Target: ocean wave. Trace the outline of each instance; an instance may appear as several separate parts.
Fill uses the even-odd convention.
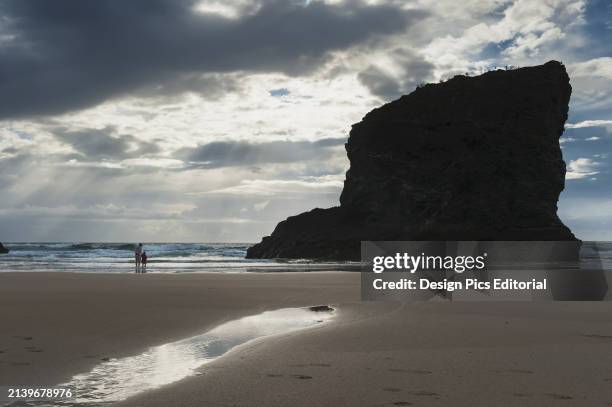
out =
[[[102,250],[133,251],[136,247],[137,243],[11,243],[6,244],[6,246],[12,250],[17,251],[83,251]],[[176,253],[195,252],[199,251],[210,252],[226,252],[233,251],[240,252],[246,250],[247,245],[226,245],[222,244],[216,245],[188,244],[163,243],[144,244],[145,249],[158,252]]]
[[[134,250],[135,244],[118,243],[120,244],[112,243],[16,243],[12,244],[6,244],[7,247],[14,251],[47,251],[51,252],[56,251],[78,251],[101,250]]]

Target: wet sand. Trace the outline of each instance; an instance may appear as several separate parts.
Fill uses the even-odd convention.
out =
[[[261,341],[238,349],[201,369],[202,375],[124,402],[120,406],[189,406],[202,405],[225,406],[462,406],[612,406],[612,307],[608,304],[517,303],[513,304],[455,304],[427,303],[407,305],[397,304],[363,303],[343,305],[338,323],[299,333]]]
[[[103,357],[115,357],[141,351],[148,346],[188,336],[226,320],[274,308],[328,303],[338,305],[338,316],[333,322],[302,331],[253,341],[200,368],[202,374],[127,400],[119,406],[421,406],[517,406],[612,406],[612,303],[455,303],[433,302],[412,304],[359,302],[359,274],[348,273],[254,274],[250,275],[149,275],[145,276],[61,275],[0,275],[0,350],[0,384],[23,379],[30,383],[57,382],[59,377],[86,369]],[[4,368],[17,361],[31,364],[11,367],[9,372]],[[41,347],[42,353],[27,351],[26,346]]]
[[[32,273],[0,273],[0,385],[27,385],[56,384],[67,380],[76,373],[88,371],[105,358],[115,358],[139,353],[150,346],[159,345],[201,333],[226,321],[272,309],[354,301],[359,300],[359,273],[302,273],[228,274],[213,273],[193,274],[140,274]]]

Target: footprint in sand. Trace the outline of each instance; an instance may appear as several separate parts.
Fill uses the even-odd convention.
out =
[[[426,375],[431,374],[434,372],[427,370],[411,369],[391,368],[387,370],[391,371],[390,372],[404,373],[408,373]]]
[[[14,335],[13,338],[25,340],[30,341],[28,340],[33,340],[33,337],[31,336],[26,336]]]
[[[612,335],[608,335],[592,334],[584,334],[581,336],[589,338],[602,339],[612,339]]]
[[[516,397],[529,397],[534,396],[530,393],[520,393],[516,392],[518,393],[513,393],[513,396]]]
[[[524,369],[492,369],[494,370],[490,370],[490,372],[497,373],[507,373],[526,374],[534,374],[534,372],[530,370]]]
[[[294,374],[296,375],[292,375],[291,377],[303,380],[312,379],[313,377],[308,375]]]
[[[315,367],[331,367],[331,364],[323,363],[311,363],[307,364],[291,364],[288,366],[293,367],[310,367],[308,366]]]
[[[430,391],[422,390],[419,390],[415,391],[408,391],[409,394],[416,396],[438,396],[438,393]]]
[[[29,352],[38,353],[43,352],[43,350],[42,349],[35,346],[28,346],[23,348]]]
[[[267,377],[276,378],[283,377],[283,375],[281,374],[277,374],[269,373],[266,375]]]
[[[403,389],[398,388],[388,387],[384,388],[383,387],[383,391],[392,392],[399,392]]]
[[[554,399],[559,400],[572,400],[573,398],[572,396],[559,394],[553,393],[547,393],[546,395]]]
[[[390,404],[397,406],[409,406],[414,404],[412,402],[402,401],[397,401]]]

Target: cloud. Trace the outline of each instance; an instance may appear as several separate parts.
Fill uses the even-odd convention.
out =
[[[242,85],[240,75],[233,73],[197,73],[178,73],[174,78],[168,78],[147,84],[140,88],[134,90],[133,95],[144,99],[149,98],[163,97],[167,98],[188,92],[202,96],[210,100],[220,99],[227,94],[233,92],[240,92]]]
[[[565,127],[567,129],[573,129],[593,127],[605,127],[612,126],[612,120],[585,120],[580,122],[571,124],[566,124]]]
[[[571,64],[568,67],[568,72],[570,76],[573,89],[572,102],[574,113],[582,113],[587,112],[592,117],[594,116],[608,114],[612,99],[612,57],[601,57]]]
[[[26,152],[24,153],[12,154],[4,157],[0,157],[0,187],[3,188],[3,193],[6,193],[7,189],[13,184],[19,182],[22,174],[26,173],[32,165],[33,159],[32,155]],[[2,198],[6,203],[7,196]]]
[[[91,220],[100,219],[105,219],[119,222],[120,221],[146,219],[176,219],[180,214],[175,212],[148,210],[141,207],[132,208],[128,207],[119,207],[112,204],[106,205],[95,205],[84,207],[79,207],[72,205],[49,207],[35,206],[27,205],[21,208],[15,209],[4,209],[0,208],[0,217],[7,216],[30,217],[34,218],[49,217],[68,217],[76,219],[87,219]]]
[[[217,93],[219,84],[207,80],[206,74],[241,72],[280,72],[292,75],[300,75],[318,68],[335,52],[369,41],[374,38],[403,31],[413,20],[423,16],[422,12],[405,10],[391,4],[369,5],[361,1],[331,4],[320,1],[305,2],[273,0],[261,1],[248,13],[229,18],[225,12],[198,12],[196,0],[98,0],[91,2],[68,0],[41,1],[37,0],[5,0],[0,3],[0,18],[3,24],[0,46],[0,94],[12,103],[0,104],[0,119],[61,113],[93,106],[114,97],[142,91],[176,92],[195,88],[202,93],[212,86]]]
[[[253,14],[261,7],[261,3],[257,1],[254,2],[249,0],[225,0],[221,1],[217,0],[202,0],[194,4],[194,9],[201,13],[211,14],[213,15],[222,16],[226,18],[238,18],[244,15]]]
[[[367,68],[358,74],[359,81],[368,88],[371,93],[385,100],[392,100],[397,98],[404,94],[411,93],[420,82],[431,80],[435,66],[413,50],[403,48],[399,48],[388,54],[391,59],[386,65],[386,68],[380,67],[376,65],[371,65]]]
[[[587,77],[589,76],[606,78],[608,79],[612,79],[612,57],[600,57],[574,64],[571,67],[571,71],[574,76]]]
[[[176,152],[176,157],[187,162],[190,168],[215,168],[241,166],[254,166],[275,163],[293,163],[312,160],[326,160],[338,153],[338,147],[343,146],[346,141],[346,138],[325,138],[315,141],[274,141],[255,143],[247,141],[216,141],[193,148],[183,148]]]
[[[11,146],[11,147],[4,148],[1,152],[3,153],[10,154],[16,154],[18,151],[19,150],[15,147]]]
[[[589,158],[578,158],[574,160],[571,160],[567,166],[566,179],[569,180],[578,179],[582,179],[587,177],[591,177],[599,173],[598,169],[601,165],[601,163]]]
[[[540,58],[551,48],[555,47],[554,55],[558,57],[559,51],[565,44],[566,36],[584,22],[585,0],[557,0],[539,1],[525,0],[503,1],[468,1],[450,5],[450,0],[438,1],[436,17],[439,33],[422,51],[429,61],[435,61],[437,69],[446,77],[451,73],[460,73],[488,66],[492,63],[499,64],[532,65],[536,62],[546,62]],[[475,10],[472,18],[456,10],[457,7]],[[480,55],[488,49],[492,55]]]
[[[324,179],[304,180],[244,180],[238,185],[233,186],[208,192],[208,194],[237,195],[260,196],[269,196],[282,195],[286,196],[307,195],[314,193],[323,194],[330,194],[336,197],[340,194],[343,184],[340,180],[333,180],[322,178]]]
[[[68,131],[64,129],[56,130],[53,135],[60,141],[68,145],[77,152],[77,154],[89,161],[106,160],[120,160],[156,154],[161,151],[160,147],[155,143],[141,140],[131,135],[114,135],[116,129],[110,125],[102,129],[89,129],[74,131]]]

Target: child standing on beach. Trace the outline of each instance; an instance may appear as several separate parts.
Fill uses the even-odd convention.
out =
[[[141,256],[142,272],[145,273],[146,273],[147,261],[148,257],[147,256],[146,251],[143,251],[142,255]]]

